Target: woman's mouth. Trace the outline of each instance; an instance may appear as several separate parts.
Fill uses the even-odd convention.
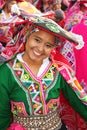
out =
[[[41,56],[41,53],[39,53],[35,51],[33,51],[36,56]]]

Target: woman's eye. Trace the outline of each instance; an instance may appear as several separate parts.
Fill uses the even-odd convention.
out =
[[[36,38],[35,37],[35,41],[39,43],[40,43],[40,40]]]
[[[47,44],[46,47],[48,48],[52,48],[53,46],[49,44]]]

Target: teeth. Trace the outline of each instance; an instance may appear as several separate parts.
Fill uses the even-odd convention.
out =
[[[41,54],[35,51],[34,52],[35,54],[39,56],[41,55]]]

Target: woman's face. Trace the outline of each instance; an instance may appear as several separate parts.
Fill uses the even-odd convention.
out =
[[[54,48],[55,47],[54,44],[55,37],[51,34],[48,33],[41,30],[38,31],[33,33],[28,37],[25,47],[25,49],[24,58],[30,61],[33,61],[34,63],[38,62],[42,62],[43,60],[44,59],[50,56],[51,52]]]

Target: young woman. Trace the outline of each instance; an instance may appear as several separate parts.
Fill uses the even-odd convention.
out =
[[[0,130],[6,130],[8,127],[8,130],[62,130],[67,129],[64,125],[59,115],[60,111],[59,107],[60,101],[59,96],[60,98],[60,91],[62,91],[65,97],[70,103],[75,110],[82,116],[85,121],[87,121],[87,96],[85,92],[79,84],[77,80],[73,74],[73,72],[68,64],[66,64],[65,59],[61,59],[65,61],[62,62],[60,59],[60,55],[58,54],[56,58],[54,55],[54,60],[51,56],[52,51],[57,47],[58,47],[58,43],[59,39],[66,39],[75,42],[74,37],[68,32],[64,30],[53,21],[44,17],[45,18],[37,17],[30,17],[28,22],[23,28],[23,33],[26,32],[26,42],[24,46],[24,50],[23,47],[20,54],[17,50],[18,54],[14,57],[8,61],[3,63],[0,67],[0,97],[1,95],[0,102]],[[20,45],[18,48],[19,51],[21,46],[24,39],[23,40],[23,35],[21,31]],[[12,23],[11,26],[12,28]]]

